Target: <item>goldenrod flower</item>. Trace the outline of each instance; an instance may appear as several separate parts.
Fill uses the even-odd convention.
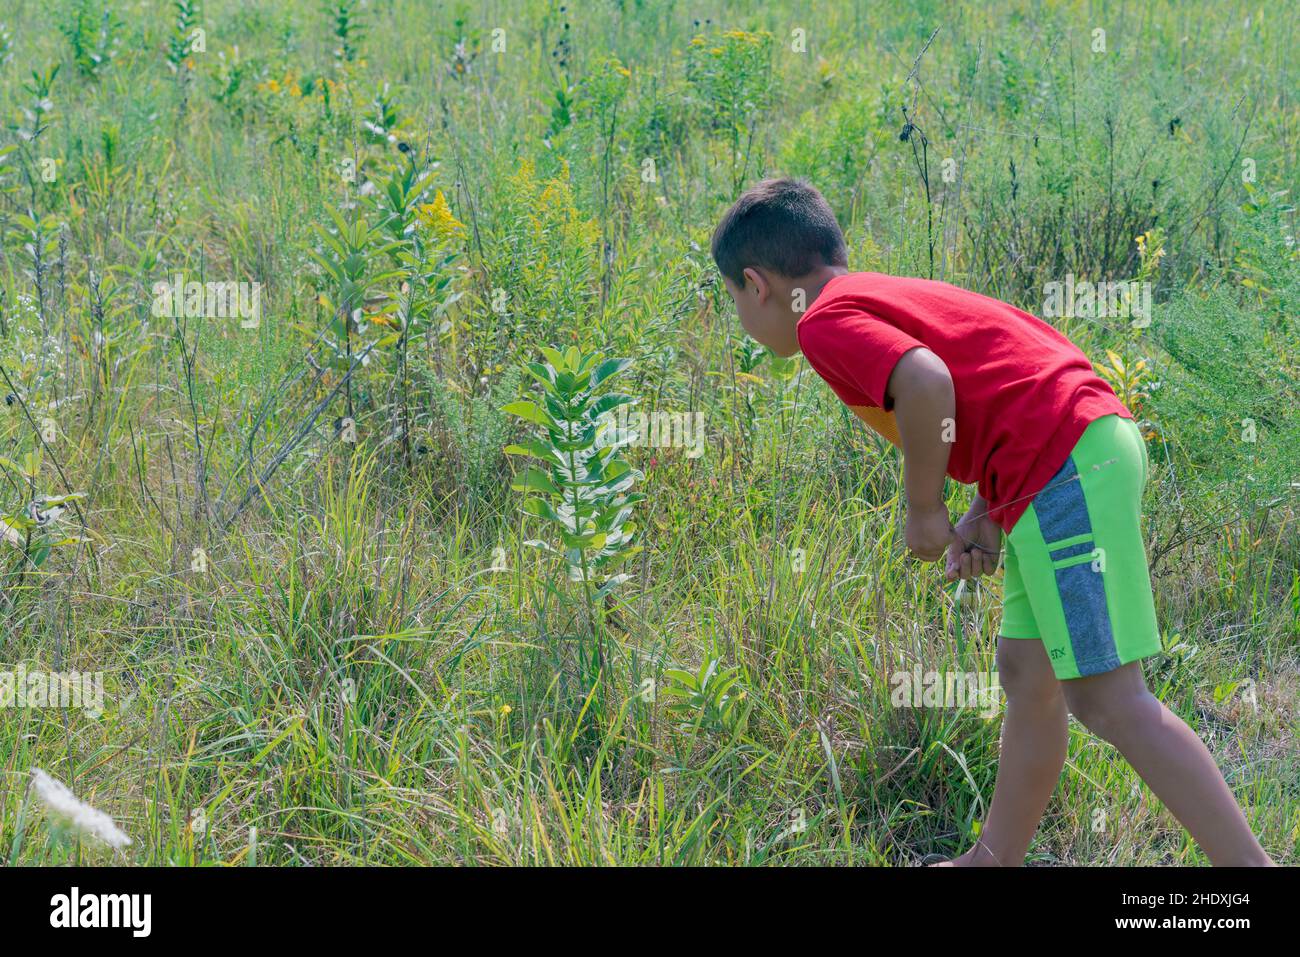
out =
[[[442,191],[438,190],[432,203],[424,204],[417,207],[417,216],[421,224],[442,240],[454,239],[462,235],[466,228],[453,214]]]

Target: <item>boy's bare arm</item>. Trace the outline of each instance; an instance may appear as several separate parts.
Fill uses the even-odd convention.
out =
[[[951,444],[945,440],[945,426],[955,422],[955,397],[952,379],[943,360],[922,346],[905,353],[896,364],[887,386],[887,393],[893,401],[895,417],[904,454],[906,495],[910,507],[932,508],[943,503],[943,491]]]
[[[955,394],[949,370],[939,357],[922,346],[906,352],[897,362],[885,390],[892,400],[904,457],[904,481],[908,504],[906,535],[908,547],[920,558],[929,561],[938,559],[953,539],[953,532],[943,495],[944,484],[951,447],[945,436],[955,422]]]

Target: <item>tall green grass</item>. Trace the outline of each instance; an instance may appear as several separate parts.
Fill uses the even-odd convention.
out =
[[[1075,275],[1121,281],[1150,268],[1156,308],[1149,329],[1075,319],[1060,324],[1099,364],[1147,362],[1128,396],[1149,430],[1153,472],[1144,506],[1165,654],[1145,664],[1152,689],[1207,739],[1264,845],[1278,861],[1295,861],[1300,822],[1296,755],[1300,565],[1296,510],[1298,358],[1292,22],[1238,5],[749,3],[699,13],[669,0],[607,4],[203,3],[206,51],[168,59],[186,33],[176,5],[151,2],[116,11],[115,55],[88,73],[60,24],[101,23],[96,3],[16,1],[1,15],[13,47],[0,68],[0,222],[0,359],[14,400],[0,407],[0,457],[43,456],[32,478],[0,468],[0,514],[18,514],[35,496],[87,493],[59,524],[69,538],[37,566],[29,550],[0,542],[0,666],[106,672],[106,713],[0,707],[0,843],[18,863],[263,864],[908,864],[965,848],[983,821],[996,772],[999,720],[971,709],[905,709],[890,703],[897,673],[992,671],[1000,581],[946,590],[934,569],[905,559],[897,453],[858,425],[803,363],[781,363],[745,340],[706,254],[710,227],[740,185],[774,170],[808,176],[830,196],[850,240],[852,266],[943,278],[1040,311],[1043,282]],[[633,446],[625,454],[644,476],[631,578],[603,606],[602,694],[572,666],[585,612],[553,558],[523,545],[543,530],[521,507],[506,447],[524,432],[502,409],[524,390],[520,364],[551,342],[633,358],[620,386],[649,410],[705,414],[706,454]],[[379,321],[400,291],[382,274],[402,264],[371,246],[359,267],[385,299],[343,336],[336,289],[312,259],[333,212],[377,221],[369,189],[415,164],[447,203],[440,252],[426,302],[439,318],[406,337],[404,365]],[[1201,863],[1202,857],[1113,750],[1071,721],[1068,765],[1030,856],[1035,863]],[[24,798],[31,766],[46,768],[122,824],[134,841],[125,853],[55,839]],[[264,284],[261,325],[153,317],[151,285],[175,274]],[[347,380],[321,335],[372,357]],[[33,77],[59,66],[32,139]],[[1166,255],[1145,262],[1135,238],[1160,229]],[[791,50],[793,29],[807,30],[807,53]]]

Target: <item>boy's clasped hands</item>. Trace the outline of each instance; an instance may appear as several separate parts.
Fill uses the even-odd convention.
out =
[[[986,503],[977,498],[965,515],[953,527],[947,506],[941,502],[930,506],[909,505],[905,528],[905,542],[913,556],[923,561],[936,561],[947,553],[945,572],[947,580],[970,579],[994,573],[997,569],[1002,535],[1001,529],[988,517]]]

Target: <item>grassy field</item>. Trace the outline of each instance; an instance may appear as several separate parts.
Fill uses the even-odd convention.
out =
[[[1295,237],[1300,119],[1296,19],[1279,6],[1202,2],[797,3],[559,2],[5,0],[0,18],[0,673],[102,675],[102,704],[0,706],[0,859],[13,864],[912,864],[969,847],[992,797],[1000,724],[997,707],[898,707],[899,678],[992,672],[1001,582],[956,588],[905,555],[899,456],[855,419],[801,360],[779,360],[744,336],[707,253],[712,224],[742,187],[771,172],[805,176],[826,193],[846,229],[851,267],[941,278],[1042,313],[1050,283],[1135,282],[1152,294],[1146,317],[1054,316],[1142,421],[1152,465],[1144,516],[1165,653],[1144,664],[1151,689],[1207,741],[1263,845],[1279,863],[1300,864],[1300,259]],[[1030,855],[1034,864],[1204,864],[1206,859],[1114,750],[1071,719],[1068,764]],[[603,486],[556,487],[517,452],[553,453],[536,426],[597,378],[599,399],[575,423],[618,412],[639,439],[606,430],[559,451],[603,472]],[[30,769],[41,768],[116,821],[132,842],[114,850],[59,826],[37,800]],[[950,506],[964,509],[973,490],[952,484]]]

